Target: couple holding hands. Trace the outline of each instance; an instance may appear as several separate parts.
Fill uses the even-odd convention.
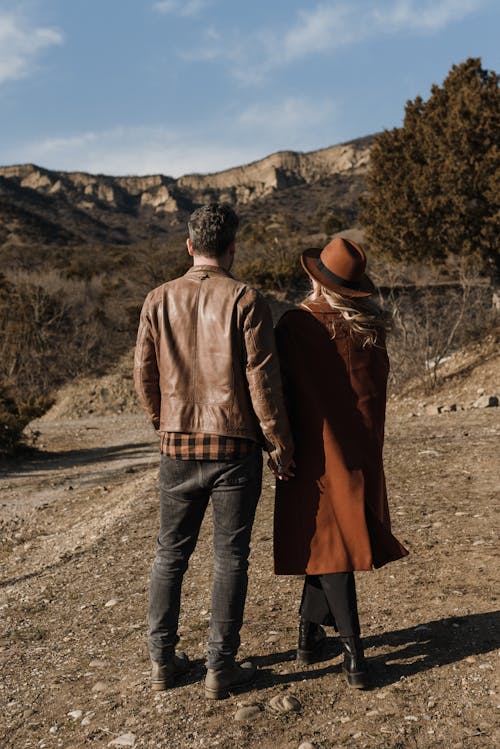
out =
[[[214,572],[205,692],[208,699],[220,699],[254,680],[257,668],[250,662],[236,663],[247,589],[250,538],[261,487],[263,449],[269,453],[268,465],[276,477],[274,560],[276,574],[305,576],[300,613],[297,660],[305,664],[319,660],[326,636],[323,626],[335,626],[344,650],[344,673],[350,687],[368,688],[369,677],[360,636],[354,570],[371,570],[408,554],[391,532],[382,459],[388,364],[385,342],[387,319],[370,297],[376,289],[365,273],[366,257],[361,247],[349,239],[335,238],[325,248],[305,250],[300,260],[313,288],[300,306],[285,313],[274,330],[270,310],[262,295],[230,274],[236,250],[237,216],[229,204],[213,203],[199,207],[189,218],[187,249],[194,263],[187,273],[149,292],[142,309],[135,352],[134,377],[138,398],[161,437],[160,478],[160,528],[151,576],[148,620],[153,690],[169,689],[189,668],[189,658],[176,650],[182,582],[210,498],[212,502]]]

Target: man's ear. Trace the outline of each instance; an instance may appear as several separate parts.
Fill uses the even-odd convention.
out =
[[[189,237],[186,241],[187,250],[189,255],[192,256],[194,255],[194,252],[192,243]]]

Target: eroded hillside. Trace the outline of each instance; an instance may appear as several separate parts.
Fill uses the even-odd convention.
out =
[[[44,243],[80,243],[127,244],[153,236],[167,235],[178,230],[186,214],[202,203],[215,200],[227,201],[241,208],[292,188],[306,188],[323,184],[324,190],[332,190],[328,180],[334,176],[357,180],[365,174],[368,163],[370,147],[373,137],[369,137],[308,153],[285,151],[276,153],[250,164],[207,175],[192,174],[176,179],[163,175],[117,177],[76,172],[63,172],[46,169],[32,164],[0,167],[0,247],[29,245],[36,241]]]

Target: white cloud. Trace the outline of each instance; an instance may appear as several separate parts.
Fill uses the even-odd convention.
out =
[[[349,43],[356,40],[359,32],[358,24],[353,23],[356,13],[355,9],[343,4],[335,3],[326,5],[320,5],[311,11],[300,11],[298,22],[285,33],[281,44],[277,48],[281,51],[277,57],[286,61],[298,59],[310,54],[331,50],[342,44]]]
[[[377,28],[390,32],[396,32],[402,30],[430,31],[438,31],[451,23],[459,21],[478,10],[484,5],[484,0],[442,0],[438,2],[417,3],[410,0],[397,0],[397,2],[386,10],[382,8],[374,7],[373,12],[373,19]]]
[[[48,138],[9,149],[10,162],[35,163],[50,168],[71,171],[82,171],[115,175],[134,174],[140,175],[160,173],[176,177],[193,172],[205,173],[217,171],[257,159],[264,155],[257,144],[240,145],[228,143],[223,134],[206,138],[198,131],[177,131],[161,127],[145,127],[118,127],[103,131],[90,131],[66,137]]]
[[[186,59],[205,62],[220,59],[227,61],[230,74],[245,84],[261,83],[272,70],[301,60],[309,56],[329,54],[342,47],[359,43],[376,36],[400,33],[430,33],[438,31],[452,23],[460,21],[482,8],[488,0],[360,0],[348,3],[344,0],[326,0],[306,10],[300,9],[288,28],[260,30],[243,35],[233,31],[225,37],[206,34],[197,49],[191,49]]]
[[[241,126],[257,131],[262,130],[269,134],[270,133],[286,134],[288,138],[292,135],[294,141],[302,139],[308,131],[331,121],[334,114],[334,105],[331,99],[325,98],[320,101],[314,100],[304,97],[288,97],[280,101],[266,102],[260,102],[250,106],[238,115],[237,121]]]
[[[281,42],[275,46],[282,52],[276,56],[276,61],[287,62],[297,60],[309,55],[331,51],[340,46],[353,44],[377,35],[401,32],[432,32],[440,30],[451,23],[459,21],[476,11],[484,4],[484,0],[428,0],[424,2],[415,0],[394,0],[390,2],[371,2],[361,5],[335,2],[323,3],[308,11],[300,11],[297,23],[286,31]]]
[[[243,36],[237,28],[232,28],[227,37],[211,25],[203,29],[203,37],[198,45],[184,48],[179,53],[181,58],[187,62],[210,62],[221,60],[229,62],[236,77],[240,77],[238,71],[243,71],[248,60],[249,51],[248,46],[249,36]],[[249,71],[249,75],[253,76],[253,71]]]
[[[332,142],[335,113],[333,103],[329,98],[314,99],[310,97],[286,97],[281,100],[268,102],[255,102],[241,111],[232,110],[221,113],[217,120],[195,124],[184,128],[139,126],[134,127],[120,126],[100,131],[86,131],[66,136],[45,138],[13,147],[10,143],[8,151],[8,163],[35,163],[46,168],[118,175],[129,174],[143,175],[160,173],[176,177],[191,173],[208,173],[248,163],[264,157],[274,151],[287,149],[306,150],[317,148]],[[0,148],[0,163],[6,163]]]
[[[27,76],[33,71],[38,55],[47,48],[56,45],[60,45],[63,41],[63,35],[56,29],[40,27],[34,28],[22,17],[11,14],[0,14],[0,84],[9,80],[15,80]]]
[[[209,5],[208,0],[159,0],[154,3],[153,8],[157,11],[164,14],[173,14],[185,17],[192,17],[197,15]]]

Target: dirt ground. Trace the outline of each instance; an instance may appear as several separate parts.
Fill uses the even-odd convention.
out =
[[[90,746],[196,747],[297,749],[304,741],[319,749],[347,747],[391,749],[462,749],[499,746],[496,730],[499,702],[497,690],[499,630],[495,500],[498,496],[499,408],[478,409],[412,416],[415,407],[391,399],[385,456],[394,530],[411,552],[409,557],[375,572],[357,574],[360,616],[374,684],[370,691],[350,691],[340,671],[341,657],[333,630],[325,660],[307,668],[294,663],[301,579],[272,575],[272,477],[266,473],[253,536],[248,600],[240,654],[257,662],[260,676],[250,690],[212,704],[203,695],[204,657],[209,616],[211,577],[211,520],[209,511],[185,580],[179,644],[193,660],[193,668],[174,690],[156,694],[150,691],[145,619],[149,573],[154,554],[158,517],[156,437],[140,414],[90,415],[75,420],[40,421],[39,453],[1,467],[0,640],[0,748],[42,747],[73,749]],[[285,713],[272,710],[270,699],[286,695],[296,697],[301,708]],[[241,722],[234,717],[241,704],[257,706],[252,718]]]

